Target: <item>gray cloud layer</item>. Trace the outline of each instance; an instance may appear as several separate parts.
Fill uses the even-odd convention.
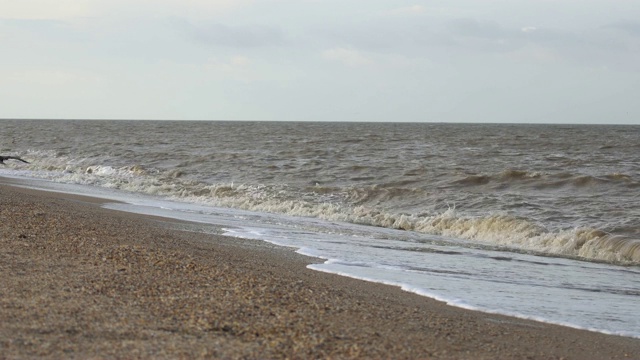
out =
[[[0,44],[4,53],[0,60],[0,116],[48,117],[60,113],[67,117],[224,118],[291,120],[512,121],[546,121],[595,122],[612,117],[624,122],[639,121],[640,41],[640,20],[640,9],[631,2],[606,3],[601,0],[514,1],[510,0],[434,0],[400,4],[386,0],[307,1],[282,0],[259,2],[196,2],[163,2],[151,9],[148,2],[92,2],[95,6],[75,17],[66,12],[50,20],[0,19]],[[27,19],[39,19],[47,13],[42,11]],[[21,13],[30,10],[22,4]],[[109,7],[103,12],[98,5]]]

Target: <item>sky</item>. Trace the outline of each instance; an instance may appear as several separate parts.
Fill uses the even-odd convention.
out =
[[[640,124],[640,0],[211,0],[0,0],[0,118],[346,121],[625,124]]]

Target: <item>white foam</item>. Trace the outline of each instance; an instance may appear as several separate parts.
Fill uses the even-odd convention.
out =
[[[506,214],[489,214],[482,216],[467,216],[452,208],[440,213],[420,215],[397,214],[366,206],[351,207],[344,203],[319,202],[315,197],[309,198],[293,192],[285,185],[272,186],[227,183],[209,184],[171,177],[165,177],[156,172],[150,172],[137,165],[117,167],[100,165],[86,165],[87,160],[72,161],[63,157],[41,165],[30,165],[28,171],[16,174],[27,175],[63,183],[82,184],[164,197],[173,200],[210,206],[231,208],[301,217],[312,217],[332,221],[347,222],[463,239],[479,242],[489,245],[510,247],[516,249],[561,256],[578,257],[615,263],[640,265],[640,239],[614,238],[596,229],[580,228],[550,230],[528,219],[519,218]],[[41,168],[54,169],[49,171]]]
[[[313,270],[351,278],[364,281],[378,283],[386,285],[398,287],[405,291],[446,303],[448,305],[473,311],[477,311],[489,314],[503,315],[521,319],[563,326],[583,330],[613,335],[636,338],[640,338],[640,332],[636,331],[627,331],[623,330],[617,331],[585,326],[580,326],[571,322],[554,320],[546,317],[538,316],[525,315],[521,313],[507,310],[475,306],[460,298],[451,298],[423,288],[400,282],[384,280],[371,277],[355,275],[348,271],[341,271],[333,269],[330,265],[343,262],[334,259],[330,259],[323,264],[311,264],[306,267]]]

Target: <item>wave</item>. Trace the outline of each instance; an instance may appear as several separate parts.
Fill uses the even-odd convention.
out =
[[[423,198],[427,192],[420,188],[411,188],[392,186],[390,187],[378,185],[372,185],[374,186],[360,187],[352,187],[344,191],[344,198],[352,205],[362,205],[367,204],[371,205],[387,203],[395,199],[401,198],[399,199]],[[396,185],[403,185],[401,184],[393,184]]]
[[[493,181],[495,179],[491,176],[487,175],[470,175],[468,176],[467,176],[462,179],[457,180],[454,182],[455,184],[466,185],[474,186],[475,185],[484,185],[489,183]]]
[[[305,187],[299,190],[283,184],[262,185],[225,183],[209,184],[183,176],[182,170],[159,171],[140,165],[111,166],[103,165],[84,165],[92,161],[87,159],[74,160],[59,157],[41,162],[35,161],[28,165],[31,175],[59,182],[84,184],[160,196],[176,200],[215,206],[307,217],[314,217],[332,221],[340,221],[409,231],[468,240],[488,245],[503,247],[557,256],[571,257],[625,264],[640,265],[640,239],[607,233],[594,228],[579,228],[559,230],[549,230],[528,218],[520,218],[507,214],[494,214],[475,216],[463,215],[453,207],[443,212],[428,214],[399,214],[384,208],[384,204],[396,198],[409,199],[425,199],[426,190],[419,189],[387,187],[375,185],[364,188],[344,188],[318,185]],[[510,171],[499,176],[515,179],[530,179],[540,176],[532,173]],[[616,181],[630,181],[628,175],[612,174]]]
[[[564,172],[550,174],[532,171],[512,170],[507,170],[496,174],[473,174],[454,180],[452,184],[455,186],[471,186],[494,185],[499,187],[521,185],[530,185],[530,187],[537,189],[550,189],[566,187],[581,188],[585,188],[610,185],[617,186],[625,186],[631,188],[640,187],[640,181],[634,179],[631,175],[620,173],[613,173],[598,175],[573,174]]]

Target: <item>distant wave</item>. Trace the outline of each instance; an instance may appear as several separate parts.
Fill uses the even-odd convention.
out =
[[[618,186],[625,186],[631,188],[640,187],[640,182],[629,175],[621,173],[612,173],[600,175],[596,175],[574,174],[561,172],[562,173],[549,174],[517,170],[506,170],[497,174],[476,174],[468,175],[453,181],[452,185],[463,186],[479,186],[483,185],[512,186],[523,185],[538,189],[549,189],[565,187],[584,188],[609,185]]]

